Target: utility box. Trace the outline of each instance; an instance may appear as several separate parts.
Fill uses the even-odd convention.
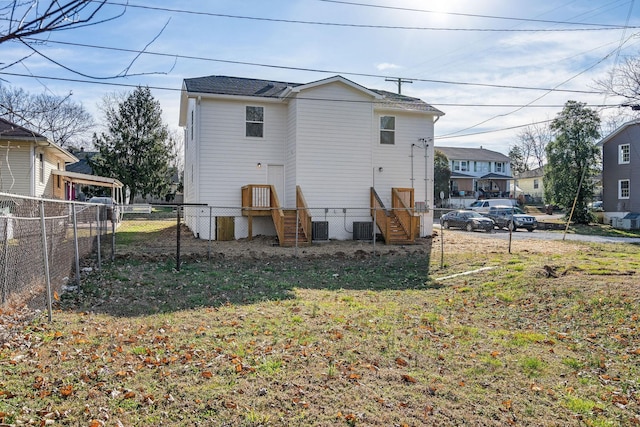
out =
[[[325,241],[329,240],[329,235],[328,228],[329,224],[328,221],[312,221],[312,241]]]
[[[353,240],[373,240],[373,222],[353,222]]]
[[[221,241],[230,241],[235,239],[234,217],[216,217],[216,240]]]

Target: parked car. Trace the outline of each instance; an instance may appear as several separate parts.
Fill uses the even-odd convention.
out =
[[[469,231],[478,230],[491,231],[494,227],[494,221],[491,219],[484,216],[477,212],[466,210],[455,210],[457,211],[452,211],[445,214],[440,218],[440,223],[445,229],[449,229],[451,227],[461,228]]]
[[[484,213],[488,212],[491,207],[498,206],[509,206],[516,205],[517,201],[514,199],[485,199],[483,200],[477,200],[472,203],[469,207],[470,210],[478,212],[484,212]]]
[[[519,228],[523,228],[530,232],[531,232],[539,226],[535,217],[527,214],[517,207],[509,206],[497,206],[495,207],[491,207],[489,211],[484,215],[493,220],[498,228],[505,228],[514,231]]]
[[[604,211],[603,206],[603,202],[601,201],[595,201],[593,202],[588,204],[588,208],[593,211],[600,212]]]
[[[101,210],[100,217],[101,220],[112,220],[119,221],[119,210],[115,201],[110,197],[95,197],[91,197],[88,201],[90,203],[96,203],[105,205],[105,209]]]

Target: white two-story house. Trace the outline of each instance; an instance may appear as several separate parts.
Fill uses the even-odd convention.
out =
[[[479,198],[505,198],[510,196],[511,173],[510,158],[502,153],[482,148],[437,147],[436,150],[440,151],[447,156],[451,171],[450,188],[451,198],[464,198],[472,200]]]
[[[351,239],[351,221],[372,221],[372,207],[385,208],[387,213],[400,215],[399,224],[410,235],[418,225],[420,235],[431,235],[433,190],[433,146],[434,124],[443,113],[419,99],[364,87],[340,76],[304,84],[222,76],[184,79],[179,124],[185,128],[185,158],[184,203],[204,203],[216,208],[230,208],[224,213],[216,214],[214,226],[201,218],[210,211],[195,206],[186,208],[185,220],[196,236],[209,237],[211,229],[220,231],[218,219],[233,220],[233,238],[250,238],[258,234],[277,235],[282,245],[285,237],[283,218],[291,215],[299,217],[296,238],[307,239],[309,224],[327,212],[345,215],[344,225],[329,228],[328,237],[334,239]],[[377,227],[385,234],[389,229],[383,218],[376,218]]]

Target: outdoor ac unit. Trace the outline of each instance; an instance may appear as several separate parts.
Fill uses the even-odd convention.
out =
[[[619,228],[626,230],[630,230],[631,228],[631,219],[627,219],[623,218],[618,220],[618,224]]]
[[[353,240],[373,240],[373,222],[353,222]]]
[[[632,229],[639,229],[640,227],[640,220],[638,219],[630,219],[631,230]]]
[[[312,240],[317,241],[324,241],[329,240],[329,236],[328,229],[329,224],[328,221],[312,221]]]

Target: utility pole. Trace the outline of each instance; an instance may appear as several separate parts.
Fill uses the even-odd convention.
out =
[[[396,82],[398,86],[398,94],[401,94],[401,91],[402,83],[413,83],[413,81],[411,80],[399,78],[388,78],[384,80],[387,81]]]

